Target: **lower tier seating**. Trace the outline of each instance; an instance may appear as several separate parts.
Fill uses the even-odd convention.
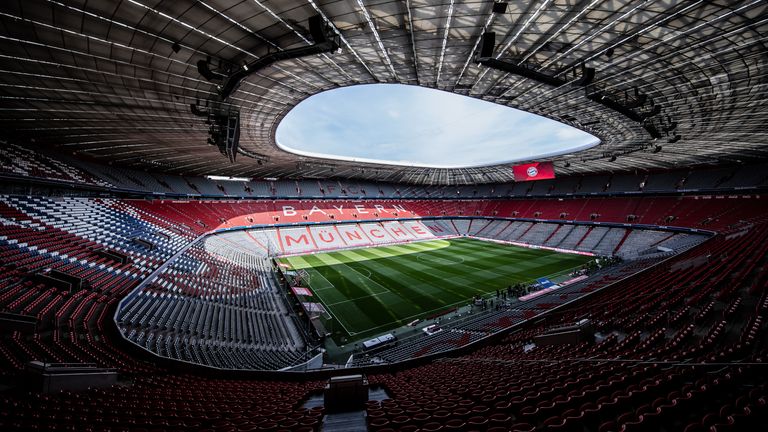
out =
[[[214,236],[199,240],[158,274],[149,279],[141,289],[132,293],[122,304],[117,316],[118,328],[127,339],[160,356],[226,369],[262,369],[275,370],[296,365],[307,360],[304,339],[276,284],[270,261],[238,248],[231,240],[230,234],[223,239]]]

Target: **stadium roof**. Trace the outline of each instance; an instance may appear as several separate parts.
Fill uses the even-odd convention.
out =
[[[613,171],[662,169],[703,164],[736,163],[765,158],[768,148],[767,78],[768,4],[764,1],[677,1],[555,0],[509,1],[503,13],[494,13],[494,1],[256,0],[152,1],[21,0],[0,2],[0,128],[18,142],[37,144],[113,164],[183,174],[217,174],[254,177],[346,177],[433,184],[454,184],[512,180],[508,165],[451,170],[367,165],[297,156],[278,149],[274,140],[276,126],[286,113],[301,100],[322,91],[347,85],[393,82],[431,87],[476,97],[543,115],[585,130],[604,142],[590,150],[554,158],[558,175]],[[216,85],[201,76],[196,64],[210,56],[212,69],[222,64],[237,68],[275,53],[314,44],[307,23],[312,15],[320,15],[340,42],[340,50],[291,60],[282,60],[249,74],[227,100],[220,101]],[[234,164],[207,143],[208,124],[189,110],[192,103],[203,109],[239,110],[241,119],[240,152]],[[475,64],[484,31],[497,34],[492,57],[518,68],[514,74]],[[585,74],[581,65],[595,69],[595,78],[585,87],[574,81]]]

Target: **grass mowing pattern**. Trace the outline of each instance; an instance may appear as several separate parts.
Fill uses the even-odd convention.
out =
[[[309,275],[309,286],[316,297],[310,301],[321,301],[340,326],[333,324],[333,331],[355,340],[374,335],[403,325],[417,318],[423,318],[458,305],[468,303],[473,296],[487,294],[519,282],[528,282],[540,277],[546,277],[580,266],[592,258],[586,256],[526,248],[466,238],[448,240],[436,240],[372,248],[365,248],[280,258],[281,262],[296,270],[304,269]]]

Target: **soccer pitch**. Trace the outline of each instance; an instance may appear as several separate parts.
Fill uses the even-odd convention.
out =
[[[277,260],[294,270],[304,270],[309,277],[301,285],[309,287],[313,295],[301,301],[321,302],[336,322],[331,324],[335,336],[343,336],[356,340],[399,327],[419,318],[425,318],[459,305],[466,305],[474,295],[484,295],[520,282],[530,282],[538,278],[560,274],[590,261],[591,257],[495,243],[468,238],[459,238],[448,240],[434,240],[405,244],[355,249],[280,258]]]

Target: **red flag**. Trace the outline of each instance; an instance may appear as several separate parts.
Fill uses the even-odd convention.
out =
[[[527,181],[547,179],[551,179],[555,178],[554,168],[552,162],[535,162],[526,164],[516,165],[512,167],[515,181]]]

